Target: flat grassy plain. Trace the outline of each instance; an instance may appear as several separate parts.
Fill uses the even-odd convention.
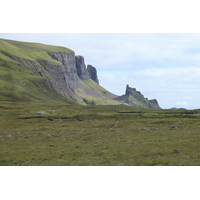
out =
[[[10,102],[2,101],[0,105],[0,165],[3,166],[200,166],[200,110],[186,111],[182,110],[142,109],[123,105],[101,106],[90,106],[72,105],[55,102],[44,102],[40,101],[32,103],[28,102]]]

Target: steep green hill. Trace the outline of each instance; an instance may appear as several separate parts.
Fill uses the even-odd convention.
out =
[[[47,83],[47,77],[43,77],[33,72],[34,63],[38,63],[37,60],[41,59],[50,62],[55,63],[59,63],[48,55],[46,50],[54,51],[56,50],[62,51],[66,50],[67,51],[72,51],[62,47],[57,47],[46,45],[13,41],[7,40],[0,40],[0,101],[22,101],[45,100],[50,100],[63,101],[71,103],[73,102],[68,98],[64,97],[58,93],[54,91],[49,90]],[[28,70],[32,68],[32,71]]]
[[[67,48],[63,47],[48,45],[0,39],[0,101],[36,101],[40,100],[49,101],[59,101],[69,103],[100,105],[111,105],[128,104],[134,106],[148,108],[159,108],[157,101],[150,101],[144,98],[143,95],[136,96],[131,94],[128,96],[125,94],[120,97],[111,93],[99,85],[96,68],[91,65],[85,66],[84,57],[80,56],[75,56],[75,52]]]

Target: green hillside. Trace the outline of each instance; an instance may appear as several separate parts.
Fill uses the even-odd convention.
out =
[[[73,51],[67,48],[55,46],[33,43],[23,42],[8,40],[0,40],[0,90],[0,100],[18,101],[45,100],[59,99],[59,100],[72,103],[67,96],[63,96],[54,90],[49,88],[47,82],[52,79],[52,75],[49,69],[52,66],[41,66],[41,61],[49,63],[52,65],[62,65],[58,60],[52,58],[49,54],[49,52],[55,52],[74,53]],[[69,93],[77,103],[85,104],[89,104],[92,102],[96,104],[120,104],[112,99],[116,96],[106,90],[90,79],[88,80],[79,80],[79,88],[73,91],[69,89]],[[37,72],[42,69],[45,74],[45,77],[40,76],[32,71],[29,71],[35,68]],[[55,89],[57,86],[55,81],[52,87]]]
[[[42,100],[49,101],[47,100],[55,101],[53,100],[59,101],[63,101],[71,103],[73,102],[67,98],[62,96],[54,91],[49,90],[46,84],[46,79],[32,72],[26,68],[19,62],[15,59],[11,59],[14,57],[36,62],[37,63],[38,58],[53,63],[59,63],[53,59],[47,54],[47,50],[50,51],[72,51],[62,47],[58,47],[33,43],[29,43],[13,41],[9,40],[0,40],[0,101],[25,101]],[[29,62],[28,65],[32,65]]]
[[[0,61],[0,101],[28,101],[43,100],[47,101],[49,100],[64,101],[72,103],[69,99],[65,98],[59,94],[57,92],[55,96],[55,91],[50,91],[46,85],[45,79],[22,67],[17,64],[10,62],[8,62]]]
[[[67,48],[63,47],[48,45],[41,44],[37,43],[19,42],[20,41],[4,40],[0,39],[0,58],[10,61],[11,60],[7,57],[9,56],[5,56],[5,53],[11,55],[21,58],[27,59],[30,60],[37,60],[39,59],[48,61],[54,63],[56,62],[57,64],[57,61],[53,59],[49,56],[47,52],[73,52],[73,51]]]
[[[90,79],[88,80],[81,81],[81,86],[75,91],[77,95],[79,95],[82,97],[83,101],[85,104],[96,105],[119,105],[120,103],[114,100],[113,99],[117,96],[115,95],[114,95],[100,86],[96,83]]]

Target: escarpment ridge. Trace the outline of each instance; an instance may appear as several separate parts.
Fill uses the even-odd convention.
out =
[[[125,104],[139,107],[150,108],[160,108],[156,100],[149,100],[146,98],[139,92],[127,85],[126,91],[124,95],[120,96],[115,95],[100,86],[96,68],[90,64],[86,65],[83,56],[75,55],[74,51],[64,47],[61,47],[36,43],[21,42],[17,41],[0,39],[0,90],[0,101],[30,101],[44,99],[52,99],[72,103],[100,105],[112,105]]]

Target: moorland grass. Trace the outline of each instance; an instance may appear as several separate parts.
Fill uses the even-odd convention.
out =
[[[88,106],[74,105],[48,101],[39,101],[34,103],[1,101],[0,108],[0,165],[19,166],[17,165],[30,166],[115,166],[153,166],[157,165],[162,166],[183,166],[200,165],[200,157],[199,153],[200,147],[200,127],[199,110],[191,111],[154,110],[136,108],[129,106],[122,105],[104,106]],[[44,111],[42,115],[40,111]]]

